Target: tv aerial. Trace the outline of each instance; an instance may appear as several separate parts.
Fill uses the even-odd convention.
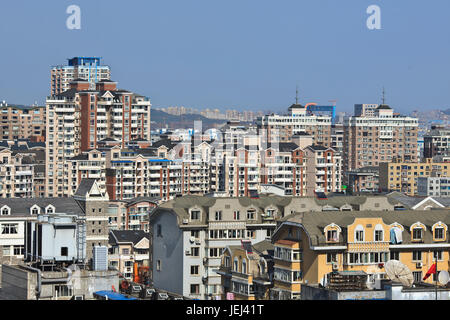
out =
[[[384,266],[385,269],[388,277],[390,280],[402,283],[405,286],[410,287],[413,285],[414,281],[414,277],[410,269],[405,265],[399,261],[397,260],[391,260],[387,262],[386,262]]]

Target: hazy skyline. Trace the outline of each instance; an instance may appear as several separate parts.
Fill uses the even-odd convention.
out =
[[[129,1],[125,3],[102,0],[94,0],[40,2],[19,0],[0,3],[0,33],[2,44],[0,99],[19,104],[43,103],[50,90],[50,69],[53,65],[66,64],[68,58],[76,56],[101,56],[103,63],[111,67],[113,80],[117,81],[120,87],[148,96],[155,107],[182,106],[196,108],[220,108],[283,111],[295,101],[295,89],[298,84],[300,103],[315,102],[325,105],[330,100],[337,100],[338,111],[352,112],[354,103],[380,103],[382,86],[386,87],[386,102],[400,112],[408,113],[416,109],[447,109],[449,105],[450,38],[446,35],[450,29],[450,2],[443,0],[427,1],[333,0],[236,1],[232,0],[219,2],[203,0],[183,1]],[[66,29],[66,8],[73,4],[81,7],[81,30]],[[366,27],[367,7],[373,4],[380,6],[382,30],[370,30]]]

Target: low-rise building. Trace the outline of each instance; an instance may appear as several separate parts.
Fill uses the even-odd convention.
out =
[[[420,196],[449,197],[450,197],[450,179],[449,175],[444,177],[419,177],[417,181],[417,194]]]
[[[295,214],[286,218],[277,229],[272,238],[274,245],[274,286],[271,292],[272,299],[299,299],[301,295],[301,285],[306,283],[328,285],[331,272],[366,272],[368,284],[374,284],[376,279],[386,278],[384,263],[392,259],[400,261],[411,270],[415,283],[420,283],[432,264],[437,261],[437,270],[448,270],[450,244],[449,239],[448,226],[450,222],[448,209],[430,211],[425,215],[423,211],[368,211],[308,213]],[[424,282],[432,284],[436,280],[435,275]]]
[[[272,285],[273,267],[273,245],[269,240],[264,240],[255,244],[243,241],[241,246],[227,246],[223,252],[221,265],[217,273],[222,276],[222,286],[223,290],[222,297],[223,300],[269,300],[269,291]]]
[[[134,281],[138,275],[139,268],[148,267],[149,257],[149,241],[150,235],[142,230],[137,231],[133,230],[112,230],[109,234],[109,263],[110,267],[119,271],[126,280]]]
[[[450,162],[435,162],[431,159],[427,158],[425,162],[415,163],[410,163],[399,160],[391,162],[380,163],[379,170],[379,178],[381,191],[398,191],[413,196],[417,194],[418,178],[421,177],[450,177]]]

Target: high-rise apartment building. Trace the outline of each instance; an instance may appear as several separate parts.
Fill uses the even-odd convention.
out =
[[[70,89],[70,84],[73,80],[80,79],[86,80],[91,84],[91,88],[95,89],[95,83],[104,80],[110,80],[110,66],[101,65],[101,58],[97,57],[75,57],[68,60],[68,65],[60,65],[52,67],[51,72],[51,95],[59,94]]]
[[[424,137],[424,158],[432,158],[436,156],[450,156],[450,126],[433,125],[428,133]]]
[[[303,134],[307,134],[313,137],[313,143],[317,145],[322,145],[326,147],[331,147],[332,140],[331,137],[331,131],[332,117],[325,115],[315,115],[305,106],[298,104],[294,104],[289,107],[289,115],[281,115],[273,114],[258,118],[258,128],[262,131],[267,131],[267,142],[290,142],[293,135]]]
[[[0,140],[8,140],[29,139],[35,141],[43,142],[45,138],[45,106],[23,106],[9,105],[5,102],[0,104]]]
[[[47,176],[47,187],[46,194],[50,196],[70,196],[73,191],[69,181],[69,173],[71,169],[66,160],[77,156],[83,151],[98,148],[98,142],[107,138],[111,138],[117,141],[123,149],[127,143],[140,138],[150,141],[150,113],[151,105],[149,99],[125,90],[118,90],[116,82],[106,80],[96,83],[95,90],[91,89],[90,81],[82,80],[76,80],[71,83],[70,89],[60,94],[54,95],[47,98],[47,150],[46,154]]]
[[[393,113],[393,109],[386,105],[379,105],[376,110],[374,116],[354,116],[344,120],[344,160],[345,170],[352,170],[369,166],[377,166],[383,162],[391,162],[394,158],[398,157],[408,162],[417,162],[418,158],[417,155],[418,123],[417,118],[402,116]]]

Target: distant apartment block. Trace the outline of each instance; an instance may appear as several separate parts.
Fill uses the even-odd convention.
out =
[[[75,57],[68,60],[68,65],[61,65],[52,67],[51,72],[51,95],[59,94],[70,89],[70,83],[75,80],[80,79],[88,81],[91,85],[90,89],[95,89],[95,83],[105,80],[110,80],[111,75],[110,66],[101,65],[101,58],[97,57]]]
[[[267,135],[267,142],[287,142],[291,141],[291,136],[299,134],[307,134],[313,137],[313,143],[317,145],[322,145],[326,147],[331,147],[332,140],[331,137],[332,129],[331,131],[332,117],[327,115],[316,115],[309,111],[305,106],[298,104],[293,104],[288,108],[289,113],[286,115],[275,115],[277,114],[266,115],[258,119],[258,129],[266,133]]]
[[[374,116],[355,116],[344,120],[344,154],[343,158],[345,170],[353,170],[370,166],[377,166],[381,163],[386,162],[391,162],[394,158],[399,157],[403,159],[407,162],[418,162],[417,154],[418,122],[417,118],[406,117],[394,114],[393,109],[386,105],[379,105],[375,111]]]
[[[442,177],[419,177],[417,181],[417,195],[421,196],[444,197],[450,197],[450,176],[446,176]]]
[[[428,133],[425,134],[424,139],[424,158],[432,158],[436,156],[450,156],[450,126],[443,126],[433,125]]]
[[[397,161],[386,163],[381,163],[380,166],[379,176],[380,182],[380,187],[382,191],[398,191],[412,196],[417,194],[418,190],[418,179],[421,177],[450,177],[450,162],[437,163],[430,159],[426,159],[426,162],[414,163]]]
[[[45,132],[46,110],[44,106],[19,106],[9,105],[6,103],[0,103],[0,140],[6,140],[29,139],[38,142],[45,142]]]
[[[71,88],[65,92],[47,98],[47,150],[46,154],[47,178],[46,194],[52,196],[70,196],[73,192],[73,185],[68,176],[73,169],[66,161],[80,155],[82,151],[87,151],[98,147],[100,141],[109,138],[116,140],[123,148],[129,142],[141,138],[150,141],[150,111],[151,105],[148,98],[123,90],[118,90],[116,82],[105,80],[96,83],[95,89],[91,89],[90,82],[83,80],[76,80],[71,83]]]

